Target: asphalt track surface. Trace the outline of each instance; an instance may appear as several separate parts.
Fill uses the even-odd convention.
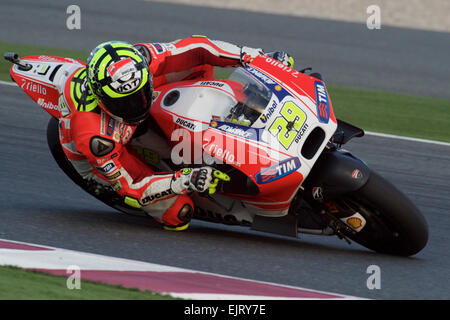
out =
[[[46,126],[49,116],[17,87],[0,85],[0,143],[2,150],[0,157],[1,176],[0,193],[0,238],[8,239],[126,258],[215,273],[376,299],[450,299],[450,256],[448,231],[450,227],[450,185],[450,147],[446,146],[368,136],[353,141],[346,146],[407,194],[423,212],[429,224],[430,238],[425,249],[413,257],[405,258],[376,254],[354,243],[350,246],[335,237],[304,236],[300,240],[251,231],[240,227],[229,227],[195,220],[188,231],[177,233],[163,231],[150,219],[123,215],[100,203],[73,184],[60,170],[52,158],[46,144]],[[84,49],[94,46],[98,41],[113,38],[127,38],[131,40],[180,38],[178,28],[185,34],[202,32],[210,34],[219,39],[230,40],[238,36],[237,42],[254,43],[265,41],[264,46],[289,43],[288,39],[277,40],[276,35],[283,34],[281,26],[263,36],[256,27],[248,24],[250,19],[276,19],[268,15],[244,14],[233,11],[222,12],[215,9],[201,9],[202,18],[185,17],[181,22],[179,10],[194,10],[188,7],[157,4],[139,3],[146,8],[151,8],[151,15],[160,25],[156,29],[156,22],[148,22],[149,26],[155,25],[153,34],[146,34],[143,29],[136,28],[135,20],[128,17],[133,8],[126,12],[111,8],[107,17],[100,17],[104,11],[87,4],[79,5],[86,13],[86,30],[73,31],[74,47]],[[15,22],[25,19],[7,34],[1,27],[1,40],[18,42],[16,36],[23,36],[20,42],[69,47],[69,38],[61,39],[62,35],[72,38],[72,34],[65,30],[65,4],[39,4],[39,8],[30,1],[26,2],[32,12],[20,12],[20,0],[13,5],[3,1],[0,6],[1,24],[5,25],[4,9],[16,11],[16,17],[6,17]],[[366,271],[371,264],[381,268],[381,289],[368,290],[366,283],[369,276]],[[323,46],[324,50],[318,57],[310,56],[319,65],[331,66],[333,61],[326,61],[325,53],[327,46],[324,38],[314,44]],[[231,31],[226,32],[220,22],[231,18],[243,23],[247,28],[233,26]],[[92,28],[88,23],[88,15],[96,15],[100,27]],[[53,30],[57,10],[64,10],[59,18],[60,30]],[[104,24],[109,18],[116,21],[110,32]],[[361,65],[362,72],[367,72],[367,67],[377,69],[376,65]],[[397,29],[415,38],[415,31]],[[335,39],[330,43],[329,52],[340,42]],[[310,23],[319,27],[323,21],[310,19]],[[45,18],[47,14],[55,14],[53,21]],[[91,31],[83,43],[82,38],[87,30]],[[43,31],[52,33],[51,37],[44,38]],[[299,44],[289,44],[300,52]],[[444,34],[428,33],[439,38]],[[361,50],[369,50],[361,43]],[[349,25],[342,22],[344,30]]]

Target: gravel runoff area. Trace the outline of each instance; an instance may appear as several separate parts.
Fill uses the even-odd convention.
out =
[[[380,10],[381,29],[383,25],[427,30],[432,31],[450,32],[450,0],[444,0],[327,0],[250,0],[246,1],[238,0],[229,0],[225,1],[211,0],[144,0],[149,1],[183,4],[251,11],[269,13],[290,15],[304,17],[366,23],[368,18],[375,12],[367,9],[372,5],[378,6]]]

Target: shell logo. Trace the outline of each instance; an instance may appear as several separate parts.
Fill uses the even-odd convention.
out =
[[[363,223],[361,219],[357,217],[351,217],[346,220],[347,224],[356,229],[362,227]]]
[[[152,95],[152,101],[155,101],[158,97],[160,93],[160,91],[154,91]]]
[[[213,122],[212,120],[210,124],[212,128],[213,126],[214,128],[217,127],[218,123],[217,122],[213,120]]]

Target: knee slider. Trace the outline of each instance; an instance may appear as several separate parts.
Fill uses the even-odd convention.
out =
[[[191,205],[185,203],[178,213],[178,219],[182,221],[184,223],[190,222],[193,216],[193,209]]]

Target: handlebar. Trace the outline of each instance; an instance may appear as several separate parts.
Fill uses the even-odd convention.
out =
[[[4,54],[4,59],[11,62],[12,63],[18,65],[20,70],[25,71],[27,71],[31,69],[32,67],[32,65],[21,61],[18,54],[13,52],[8,52]]]

